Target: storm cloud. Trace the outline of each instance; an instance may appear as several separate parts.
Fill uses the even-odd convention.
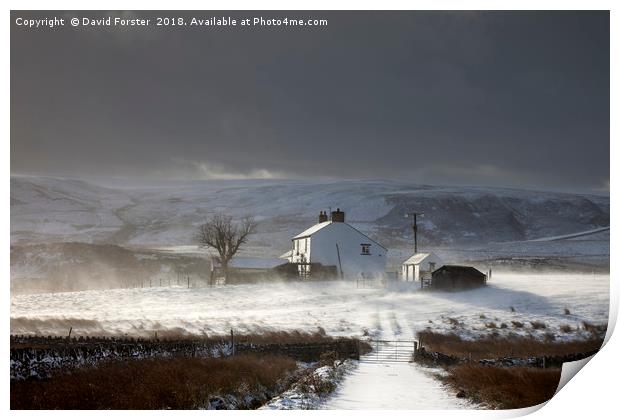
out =
[[[73,17],[99,17],[111,14],[88,12],[11,12],[11,171],[17,173],[168,179],[327,177],[340,178],[388,178],[421,183],[494,185],[603,192],[609,185],[609,12],[169,12],[165,16],[306,17],[329,20],[327,27],[217,27],[75,28],[68,26],[35,30],[16,25],[16,18]],[[156,17],[165,13],[126,12],[122,16]]]

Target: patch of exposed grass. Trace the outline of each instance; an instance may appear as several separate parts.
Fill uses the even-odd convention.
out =
[[[318,375],[314,374],[311,374],[304,377],[300,382],[300,388],[302,392],[307,393],[315,393],[320,396],[323,397],[333,392],[336,387],[336,382],[325,379]]]
[[[606,332],[607,327],[606,323],[605,325],[596,325],[583,321],[582,324],[584,330],[592,334],[600,334],[604,335],[605,331]]]
[[[560,326],[560,331],[563,333],[570,333],[574,330],[573,329],[570,325],[566,324],[564,324]]]
[[[284,344],[296,344],[322,342],[335,340],[335,337],[327,335],[325,331],[322,327],[318,327],[316,332],[312,333],[295,330],[293,331],[268,331],[255,334],[251,334],[243,335],[235,334],[235,342],[250,342],[256,344],[269,344],[273,343]]]
[[[460,323],[458,319],[450,317],[449,317],[445,320],[450,324],[456,326],[460,325]]]
[[[448,370],[448,376],[440,378],[457,392],[459,397],[465,397],[479,403],[484,403],[493,408],[506,409],[512,409],[530,407],[544,402],[553,397],[560,379],[561,369],[544,369],[521,367],[514,367],[508,368],[483,366],[475,363],[454,366]]]
[[[544,322],[540,321],[530,321],[530,323],[533,329],[537,330],[542,329],[546,329],[546,325]]]
[[[206,407],[210,397],[232,395],[238,396],[240,401],[248,394],[264,395],[264,390],[274,390],[278,384],[296,369],[296,362],[289,357],[269,355],[262,356],[242,355],[229,358],[215,358],[178,357],[166,359],[148,359],[106,363],[90,369],[83,369],[55,376],[48,380],[28,380],[11,383],[10,395],[11,409],[193,409]],[[239,408],[252,408],[264,401],[255,401]]]
[[[523,328],[524,326],[525,325],[521,322],[517,321],[511,321],[513,326],[513,328]]]
[[[372,346],[367,341],[361,340],[359,341],[358,342],[358,347],[360,355],[363,355],[369,353],[373,350]]]
[[[496,323],[494,322],[489,322],[485,323],[486,328],[492,329],[496,329],[498,328]]]

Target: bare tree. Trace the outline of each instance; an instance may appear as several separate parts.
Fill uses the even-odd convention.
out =
[[[244,217],[240,222],[234,222],[231,216],[221,213],[216,213],[205,223],[199,227],[198,240],[200,246],[213,249],[218,253],[222,271],[225,277],[227,276],[229,263],[242,245],[247,242],[248,236],[255,232],[257,224],[251,216]]]

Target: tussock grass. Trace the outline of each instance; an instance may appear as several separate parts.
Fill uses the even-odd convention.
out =
[[[249,342],[257,344],[270,344],[274,343],[285,344],[309,343],[318,342],[333,341],[335,338],[326,334],[325,330],[319,326],[315,332],[305,332],[297,330],[289,331],[260,331],[256,333],[246,334],[235,333],[234,338],[236,342]],[[159,340],[193,340],[224,341],[229,340],[230,336],[226,335],[222,336],[194,335],[179,335],[167,334],[161,331],[158,335]]]
[[[315,393],[322,397],[326,396],[333,392],[336,388],[336,383],[332,381],[323,379],[319,375],[311,374],[304,377],[300,382],[300,388],[302,392],[307,393]]]
[[[564,333],[569,333],[573,331],[573,329],[570,325],[566,324],[564,324],[560,326],[560,331]]]
[[[332,341],[338,338],[327,335],[323,328],[319,327],[316,332],[311,333],[307,332],[302,332],[297,330],[291,331],[268,331],[257,334],[253,334],[241,335],[235,334],[235,342],[249,342],[257,344],[269,344],[273,343],[284,344],[293,344],[310,343]]]
[[[512,409],[530,407],[544,402],[552,398],[557,388],[561,373],[561,369],[545,369],[521,367],[514,367],[508,368],[484,366],[473,363],[454,366],[448,370],[448,376],[441,379],[457,392],[459,396],[468,398],[475,402],[487,404],[493,408],[506,409]]]
[[[455,318],[449,317],[448,319],[447,317],[447,322],[451,324],[456,326],[460,325],[460,324],[459,320]]]
[[[582,324],[584,330],[592,334],[603,334],[606,332],[607,326],[608,325],[596,325],[583,321]]]
[[[540,321],[530,321],[530,323],[533,329],[537,330],[540,329],[546,329],[546,325],[544,322]]]
[[[524,358],[535,357],[558,357],[598,351],[601,347],[606,326],[598,326],[584,323],[584,329],[590,332],[589,337],[581,340],[562,342],[557,341],[554,333],[546,330],[543,341],[531,336],[521,336],[511,332],[506,338],[494,331],[474,341],[466,340],[455,334],[422,331],[417,334],[426,351],[436,352],[461,359],[459,363],[445,367],[448,375],[441,375],[437,377],[452,388],[460,398],[467,398],[475,402],[485,404],[492,408],[507,409],[524,408],[542,403],[552,398],[559,382],[561,369],[555,368],[544,369],[522,366],[503,367],[499,366],[489,366],[476,362],[482,359],[498,359],[506,357]],[[514,327],[523,328],[522,323],[513,320]]]
[[[524,326],[525,325],[521,322],[517,321],[511,321],[513,326],[513,328],[523,328]]]
[[[602,346],[602,336],[592,336],[588,339],[565,342],[548,340],[544,341],[529,337],[516,336],[506,337],[500,337],[492,335],[488,335],[474,341],[466,340],[455,334],[446,334],[429,331],[418,332],[418,337],[427,351],[433,351],[456,357],[470,357],[474,360],[507,357],[526,357],[559,356],[596,351]]]
[[[272,390],[297,368],[295,361],[289,357],[269,355],[262,356],[250,355],[241,355],[236,357],[215,359],[211,358],[179,357],[167,359],[148,359],[106,363],[93,368],[80,370],[58,375],[44,381],[28,380],[11,383],[10,395],[11,409],[193,409],[206,407],[210,398],[232,394],[241,398],[252,393],[259,395],[266,390]],[[256,401],[242,408],[254,408],[263,401]]]

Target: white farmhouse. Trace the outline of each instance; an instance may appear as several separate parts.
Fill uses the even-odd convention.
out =
[[[402,263],[402,279],[405,281],[419,281],[423,278],[428,278],[432,272],[444,265],[443,261],[433,253],[429,252],[430,253],[417,253],[413,255],[408,259]]]
[[[311,264],[317,263],[327,267],[334,267],[341,278],[377,278],[385,275],[387,254],[386,248],[345,222],[345,212],[338,210],[331,212],[331,221],[326,212],[320,212],[318,223],[292,238],[292,250],[280,256],[299,266],[300,275],[305,275],[311,268]]]

